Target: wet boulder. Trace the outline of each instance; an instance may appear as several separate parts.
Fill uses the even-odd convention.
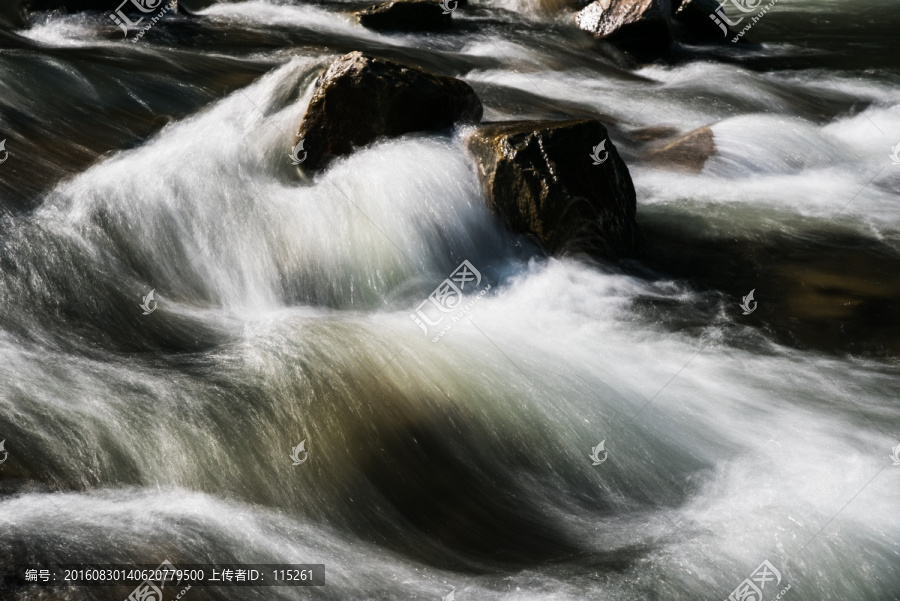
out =
[[[475,92],[468,84],[455,78],[435,75],[390,61],[353,52],[337,59],[319,79],[297,133],[296,142],[303,141],[307,157],[301,167],[313,171],[322,169],[336,157],[350,154],[353,150],[383,136],[394,137],[417,131],[443,130],[458,122],[479,122],[484,108]]]
[[[717,152],[712,129],[707,126],[692,131],[660,148],[652,150],[646,157],[649,162],[657,166],[674,170],[678,170],[695,173],[699,173],[703,168],[707,160]]]
[[[671,19],[672,9],[670,0],[596,0],[578,12],[575,18],[578,27],[596,36],[630,49],[650,51],[669,48],[672,40],[671,29]]]
[[[636,194],[628,169],[610,140],[606,128],[599,121],[588,119],[560,121],[524,121],[487,124],[477,129],[468,140],[468,148],[475,157],[488,204],[493,213],[513,231],[533,236],[550,253],[573,252],[613,258],[635,254],[641,245],[642,237],[636,218]]]
[[[374,5],[357,13],[357,17],[363,26],[371,29],[383,31],[441,31],[452,27],[452,11],[444,9],[442,5],[435,0],[393,0],[380,4]],[[451,0],[448,5],[452,8],[458,6]]]

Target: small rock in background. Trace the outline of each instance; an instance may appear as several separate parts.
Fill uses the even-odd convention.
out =
[[[661,148],[653,150],[646,157],[647,161],[659,167],[698,173],[702,170],[707,160],[717,153],[713,133],[710,127],[706,126],[694,130]]]
[[[690,44],[721,43],[731,39],[737,32],[723,20],[715,18],[721,4],[716,0],[596,0],[576,14],[576,22],[579,28],[644,58],[652,58],[666,52],[675,40]]]
[[[596,0],[580,11],[575,17],[578,27],[600,38],[605,39],[629,49],[640,50],[650,52],[667,50],[672,43],[671,24],[672,7],[669,0]]]

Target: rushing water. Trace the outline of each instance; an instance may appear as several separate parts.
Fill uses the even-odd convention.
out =
[[[3,565],[69,563],[324,563],[328,585],[320,588],[192,588],[190,599],[440,599],[454,589],[458,600],[723,599],[766,558],[777,567],[793,601],[897,599],[900,588],[900,470],[888,456],[900,440],[897,307],[900,296],[900,169],[887,156],[900,139],[900,9],[895,2],[783,0],[752,29],[753,45],[679,48],[670,60],[641,65],[573,29],[570,16],[532,2],[477,3],[456,13],[457,29],[443,34],[383,35],[360,28],[339,3],[271,2],[215,4],[194,17],[170,14],[134,44],[102,15],[37,14],[29,30],[1,34],[0,123],[10,157],[0,168],[0,433],[9,459],[0,467],[0,561]],[[336,55],[362,50],[466,79],[484,100],[486,120],[601,116],[632,172],[649,252],[642,261],[621,266],[545,256],[490,218],[464,141],[466,129],[376,142],[302,182],[287,157],[316,76]],[[490,290],[435,344],[408,316],[463,259],[478,268]],[[707,125],[713,130],[718,151],[698,174],[666,170],[647,161],[646,128],[687,130]],[[122,599],[121,589],[0,589],[2,599]],[[754,288],[760,310],[744,317],[738,302]],[[303,439],[310,460],[293,467],[289,453]],[[159,308],[145,317],[138,305],[153,288]],[[594,467],[588,453],[604,440],[608,460]]]

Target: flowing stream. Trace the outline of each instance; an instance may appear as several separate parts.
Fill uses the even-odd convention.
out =
[[[890,457],[900,438],[900,168],[888,156],[900,140],[900,9],[895,0],[782,0],[746,35],[758,43],[679,47],[669,60],[641,64],[573,28],[571,10],[549,11],[530,1],[477,2],[454,13],[457,28],[441,34],[383,34],[363,29],[347,11],[351,2],[256,1],[210,5],[193,16],[169,13],[137,43],[125,38],[104,14],[36,13],[29,28],[0,36],[0,132],[10,156],[0,170],[0,432],[8,457],[0,467],[0,565],[72,563],[322,563],[328,585],[314,588],[191,588],[188,599],[370,599],[543,600],[724,599],[766,559],[780,571],[781,583],[765,588],[764,601],[789,585],[789,601],[900,600],[900,469]],[[530,241],[507,232],[489,213],[464,139],[471,128],[377,141],[304,182],[289,161],[293,136],[320,72],[339,54],[357,49],[465,79],[485,104],[485,120],[600,117],[630,169],[649,251],[646,259],[622,265],[543,255]],[[434,343],[409,315],[465,259],[482,275],[466,315]],[[647,160],[647,132],[711,126],[717,150],[698,174],[668,170]],[[122,599],[121,589],[18,586],[0,590],[1,599]],[[742,316],[741,298],[753,288],[760,310]],[[290,452],[303,440],[309,460],[295,467]],[[158,308],[146,316],[139,305],[153,289]],[[603,440],[600,466],[588,455]]]

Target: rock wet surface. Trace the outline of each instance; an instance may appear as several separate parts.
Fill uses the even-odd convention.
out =
[[[593,120],[516,122],[486,124],[474,132],[468,140],[468,148],[475,158],[490,210],[515,232],[533,236],[550,252],[585,252],[610,257],[636,254],[642,237],[636,221],[635,192],[628,168],[620,157],[603,124]],[[585,149],[597,147],[596,159]]]
[[[297,139],[303,139],[309,156],[303,167],[312,170],[321,169],[336,157],[349,154],[355,149],[382,137],[394,137],[413,132],[443,130],[459,122],[477,122],[482,116],[482,104],[472,87],[458,79],[435,75],[390,61],[354,52],[337,59],[320,78],[298,130]]]
[[[671,41],[670,23],[671,19],[671,5],[669,0],[596,0],[576,14],[576,23],[580,28],[601,38],[616,42],[623,42],[629,47],[634,47],[643,50],[661,50],[667,48]]]

